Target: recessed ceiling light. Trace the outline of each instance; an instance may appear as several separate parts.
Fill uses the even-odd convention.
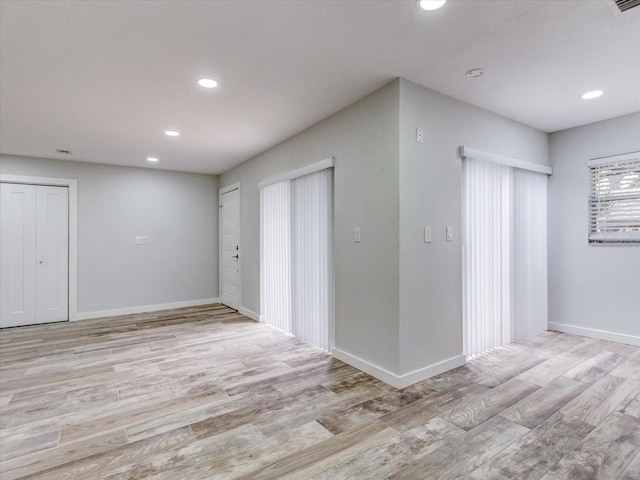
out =
[[[147,157],[147,161],[152,162],[158,162],[159,159],[156,157]]]
[[[468,71],[465,75],[470,78],[477,78],[483,76],[485,72],[483,68],[475,68],[473,69]]]
[[[167,130],[163,133],[168,136],[175,137],[179,136],[179,132],[171,130]]]
[[[218,84],[215,80],[207,78],[203,78],[199,80],[198,81],[199,85],[206,88],[214,88],[218,86]]]
[[[436,10],[442,7],[446,2],[446,0],[418,0],[418,4],[420,8],[427,11],[431,11]]]
[[[590,91],[588,92],[583,94],[582,97],[584,99],[593,99],[599,97],[604,93],[603,90],[593,90],[595,91]]]

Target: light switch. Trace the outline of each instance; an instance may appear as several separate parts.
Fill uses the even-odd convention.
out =
[[[432,234],[431,227],[424,227],[424,243],[431,243],[432,241]]]
[[[446,229],[446,241],[450,242],[453,241],[453,227],[451,226],[447,226]]]
[[[356,243],[360,243],[361,239],[361,235],[360,228],[356,227],[355,229],[354,227],[354,242]]]
[[[135,239],[135,244],[138,245],[148,245],[148,237],[146,236],[136,236]]]

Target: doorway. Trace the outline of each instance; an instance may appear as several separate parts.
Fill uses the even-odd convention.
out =
[[[69,320],[69,188],[65,186],[33,185],[14,183],[0,183],[0,190],[0,261],[0,304],[0,328]]]
[[[240,302],[241,261],[240,240],[240,187],[238,183],[221,189],[219,195],[220,217],[219,221],[220,229],[220,250],[219,255],[220,271],[219,275],[220,281],[220,302],[238,311]]]
[[[261,203],[261,320],[285,332],[293,335],[331,353],[334,345],[334,282],[333,259],[333,158],[306,167],[260,183]]]

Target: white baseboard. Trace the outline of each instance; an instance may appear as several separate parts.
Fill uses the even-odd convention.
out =
[[[206,299],[192,300],[162,304],[123,308],[100,311],[77,313],[74,318],[69,319],[72,321],[92,319],[105,317],[109,317],[132,314],[151,312],[163,310],[204,305],[209,304],[215,304],[220,303],[219,298],[210,298]]]
[[[593,338],[627,344],[636,346],[640,346],[640,336],[636,336],[589,328],[565,324],[549,322],[548,327],[549,330],[578,335]]]
[[[426,379],[440,374],[463,365],[467,362],[464,355],[449,358],[431,365],[400,375],[390,372],[367,361],[346,352],[338,348],[334,348],[333,354],[335,358],[344,362],[398,389],[406,387]]]
[[[239,313],[255,321],[260,321],[260,315],[253,311],[243,307],[239,307],[238,310]]]

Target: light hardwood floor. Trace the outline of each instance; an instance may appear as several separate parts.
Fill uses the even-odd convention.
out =
[[[0,331],[0,478],[85,479],[225,479],[236,478],[367,479],[390,478],[433,479],[640,479],[640,348],[564,334],[548,332],[476,358],[463,367],[399,391],[291,337],[252,321],[221,305],[210,306],[87,321],[8,329]]]

